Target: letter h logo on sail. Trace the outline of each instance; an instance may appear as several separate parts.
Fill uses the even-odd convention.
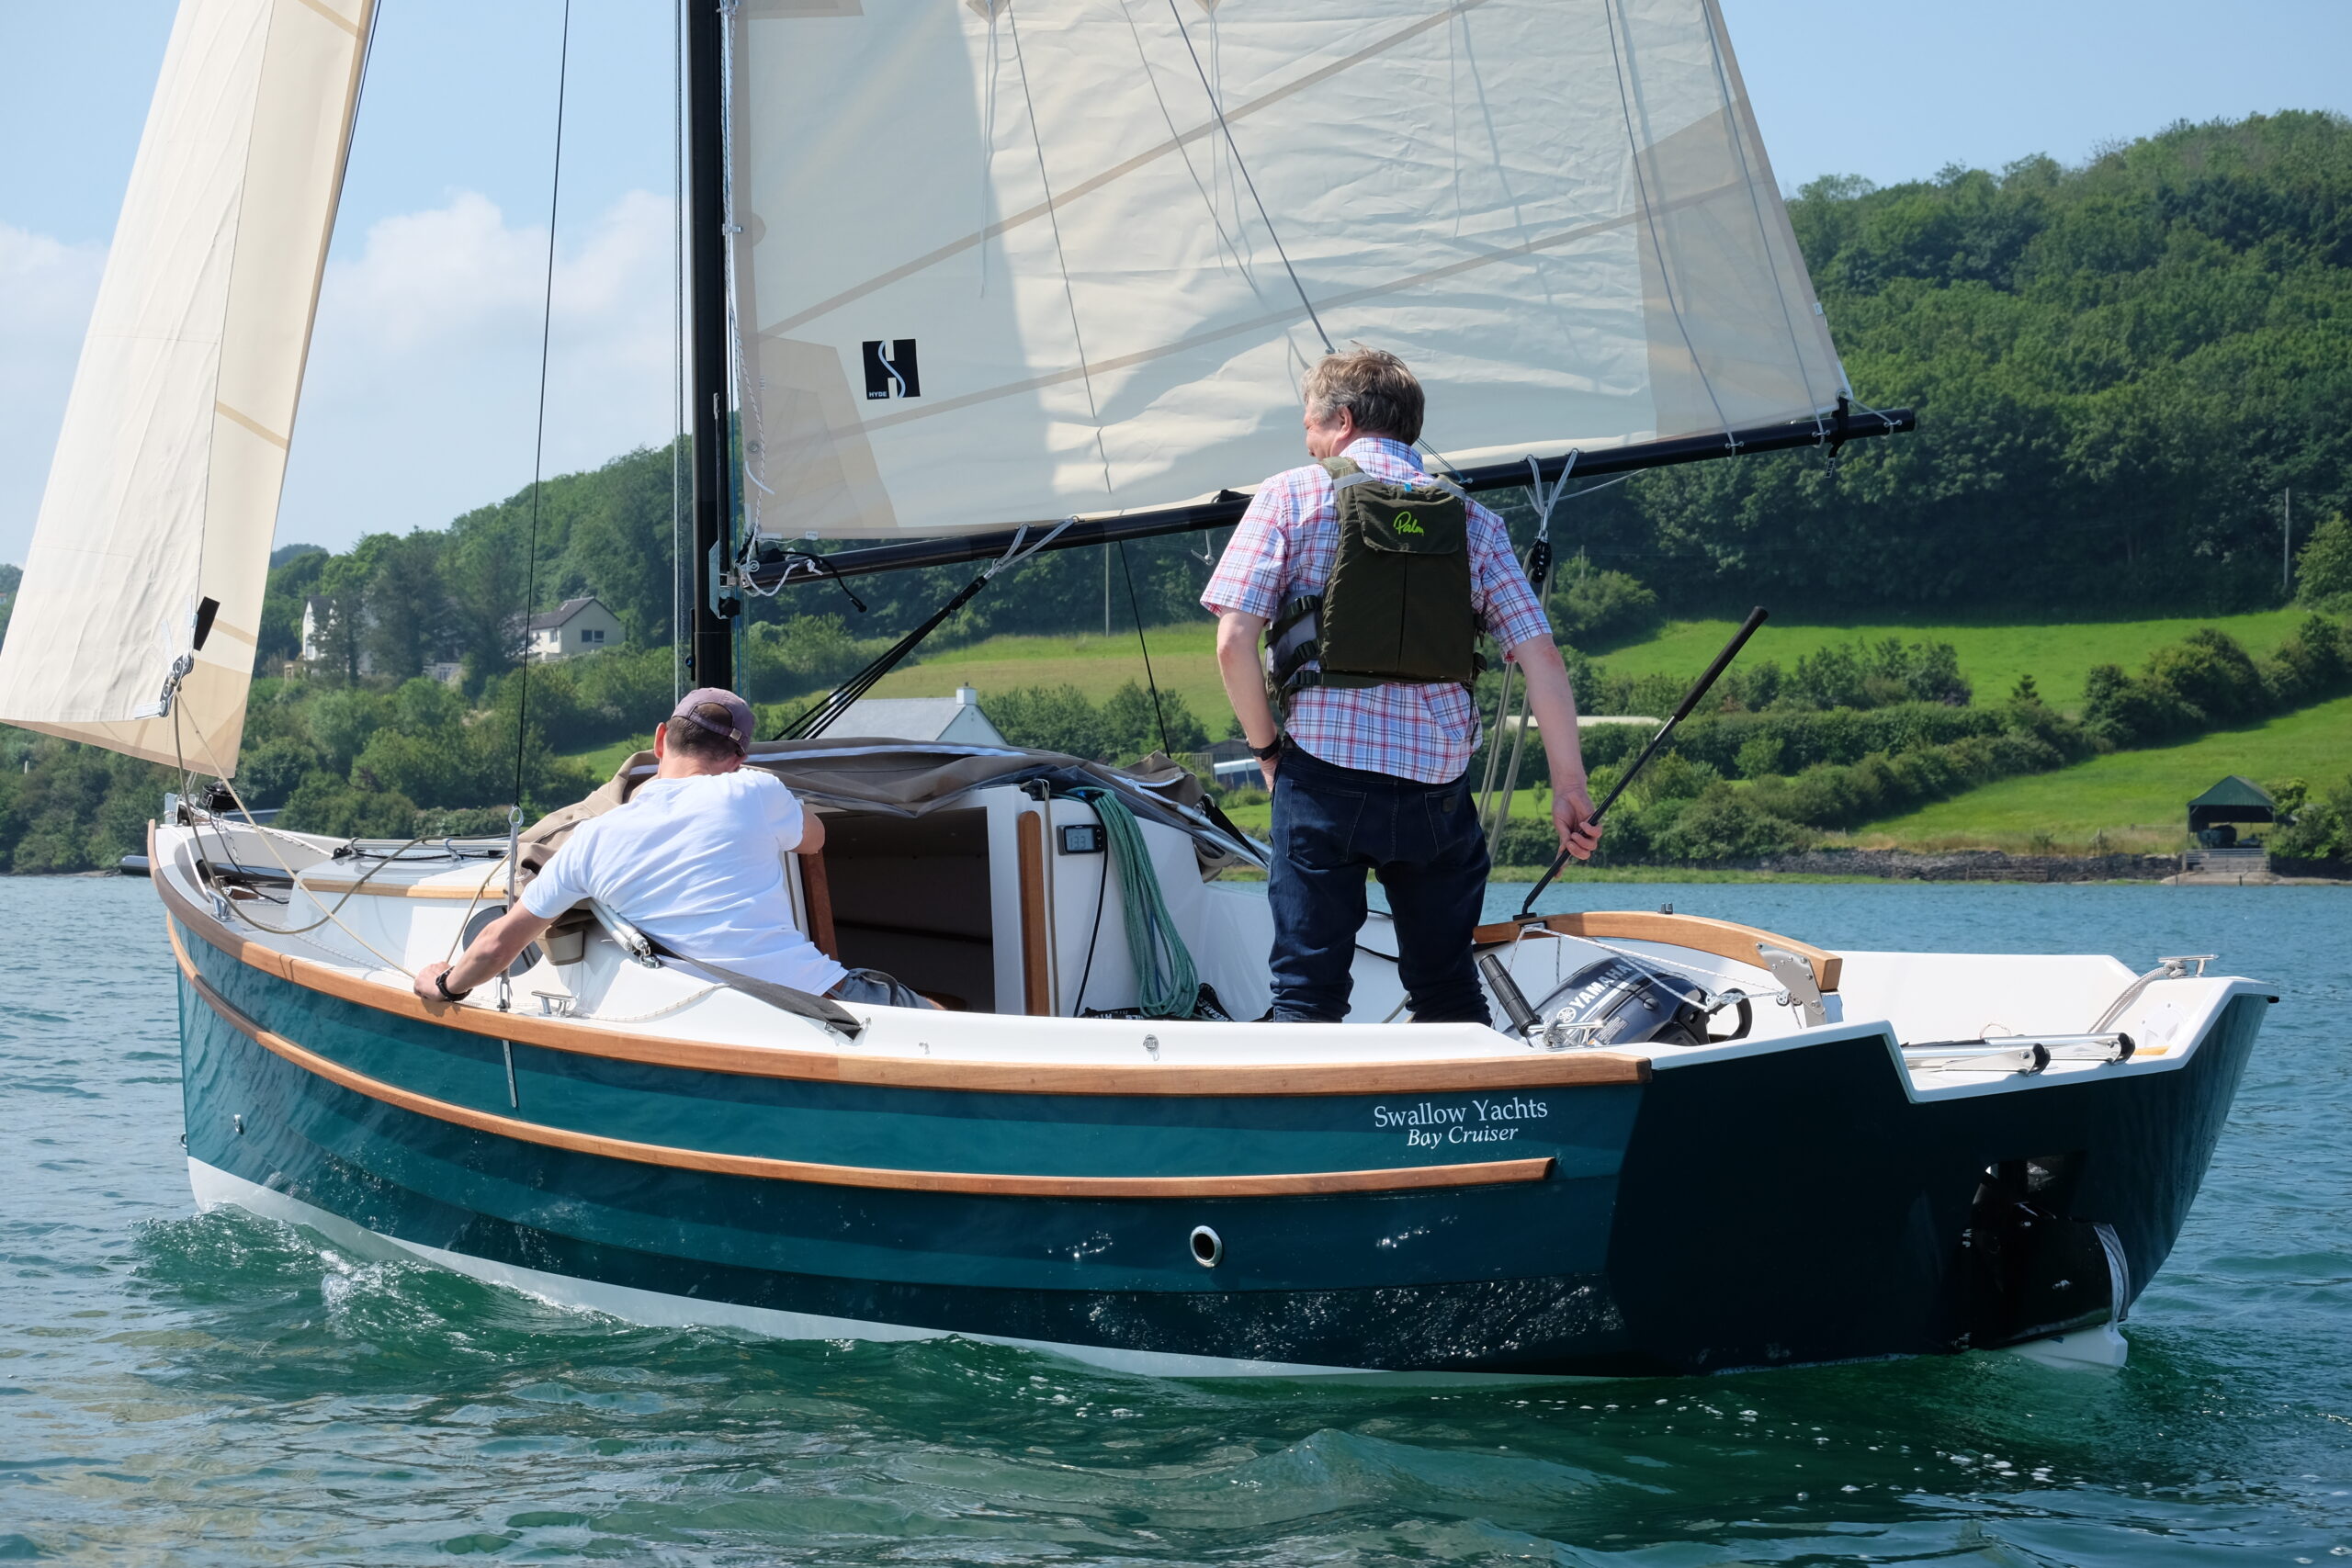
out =
[[[866,398],[878,400],[891,397],[914,398],[921,395],[916,341],[912,339],[865,341],[863,350]]]

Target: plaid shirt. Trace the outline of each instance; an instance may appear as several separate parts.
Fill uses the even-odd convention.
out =
[[[1290,695],[1286,728],[1295,744],[1329,764],[1431,784],[1463,776],[1478,742],[1479,718],[1469,692],[1453,683],[1394,683],[1361,688],[1307,687]],[[1295,597],[1322,592],[1337,557],[1340,537],[1334,483],[1318,464],[1277,474],[1260,489],[1227,547],[1200,602],[1214,615],[1238,611],[1272,622],[1282,605]],[[1548,621],[1511,551],[1506,530],[1495,513],[1474,502],[1469,505],[1468,542],[1475,604],[1482,625],[1504,650],[1552,634]],[[1363,471],[1385,480],[1416,481],[1425,474],[1410,446],[1383,437],[1361,437],[1343,453]]]

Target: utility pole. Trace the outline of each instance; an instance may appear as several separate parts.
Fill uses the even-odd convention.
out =
[[[2291,486],[2284,491],[2282,497],[2282,595],[2291,599]]]
[[[1109,549],[1105,547],[1102,552],[1103,556],[1103,635],[1107,639],[1111,634],[1111,560]]]
[[[691,670],[694,685],[733,688],[732,615],[720,610],[734,602],[718,580],[730,555],[729,358],[725,300],[727,254],[721,92],[725,22],[719,0],[684,0],[687,51],[690,314],[693,560],[678,564],[691,574]]]

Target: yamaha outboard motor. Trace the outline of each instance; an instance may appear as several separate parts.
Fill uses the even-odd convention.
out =
[[[1709,1022],[1715,1012],[1737,1004],[1740,1022],[1729,1040],[1746,1036],[1752,1022],[1752,1010],[1746,995],[1734,989],[1714,997],[1688,977],[1617,954],[1595,962],[1576,972],[1534,1010],[1544,1021],[1540,1033],[1530,1036],[1551,1049],[1661,1044],[1699,1045],[1710,1043]]]

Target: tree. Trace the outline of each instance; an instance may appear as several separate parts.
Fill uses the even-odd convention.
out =
[[[2352,525],[2341,513],[2323,519],[2296,558],[2298,602],[2319,606],[2341,606],[2352,599]]]

